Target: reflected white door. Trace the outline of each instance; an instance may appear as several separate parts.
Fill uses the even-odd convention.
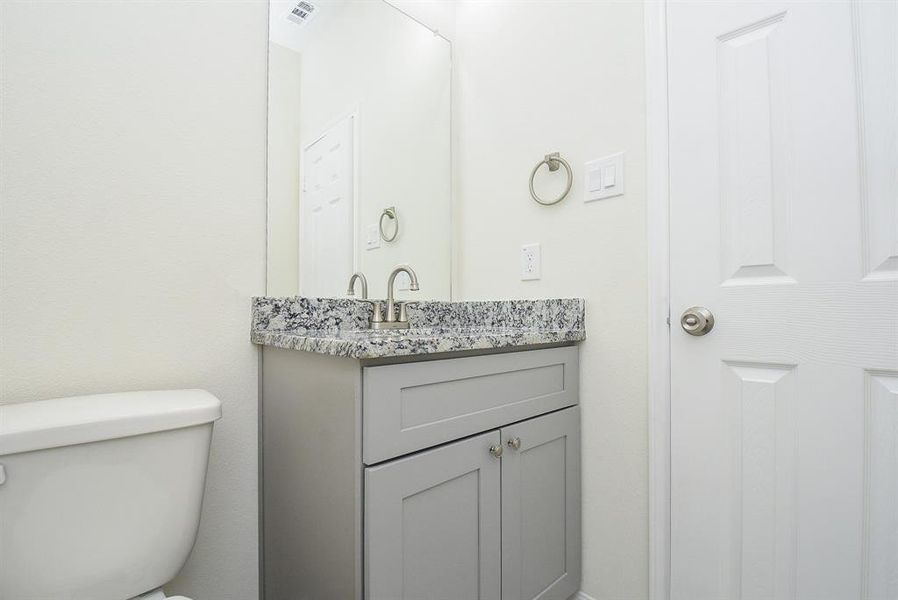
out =
[[[668,5],[671,249],[671,597],[679,600],[768,599],[898,599],[898,4],[834,2],[675,2]],[[680,327],[680,314],[693,304],[707,307],[717,319],[714,329],[702,338],[689,335]]]
[[[345,295],[349,278],[353,272],[354,241],[353,228],[353,118],[349,117],[331,128],[321,137],[303,150],[302,163],[303,170],[300,203],[299,282],[300,295],[332,297]]]

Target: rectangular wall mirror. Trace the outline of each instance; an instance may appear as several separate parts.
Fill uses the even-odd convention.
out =
[[[409,293],[407,278],[397,278],[397,296],[412,299],[450,299],[451,257],[450,42],[383,0],[274,0],[270,1],[268,141],[268,252],[267,293],[272,296],[298,295],[324,297],[345,297],[350,276],[359,270],[367,276],[370,298],[385,298],[387,277],[395,265],[408,262],[417,273],[421,290]]]

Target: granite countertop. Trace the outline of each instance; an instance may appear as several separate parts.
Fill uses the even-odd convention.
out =
[[[411,328],[407,330],[374,331],[367,328],[372,306],[368,302],[359,300],[293,297],[285,298],[258,297],[253,299],[251,342],[260,345],[362,359],[506,348],[577,342],[585,339],[585,302],[581,299],[516,300],[504,301],[453,302],[428,301],[408,303],[408,311]]]

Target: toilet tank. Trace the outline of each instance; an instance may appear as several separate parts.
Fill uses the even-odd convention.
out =
[[[220,400],[204,390],[134,392],[75,397],[0,406],[0,600],[125,600],[168,583],[183,566],[195,541],[200,515],[213,422],[221,416]]]

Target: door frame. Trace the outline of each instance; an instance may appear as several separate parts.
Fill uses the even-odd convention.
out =
[[[670,349],[671,329],[670,306],[670,240],[668,66],[667,23],[668,0],[657,0],[644,3],[644,41],[646,73],[646,154],[648,269],[648,314],[649,474],[649,596],[651,600],[670,600],[671,534],[671,444]]]

